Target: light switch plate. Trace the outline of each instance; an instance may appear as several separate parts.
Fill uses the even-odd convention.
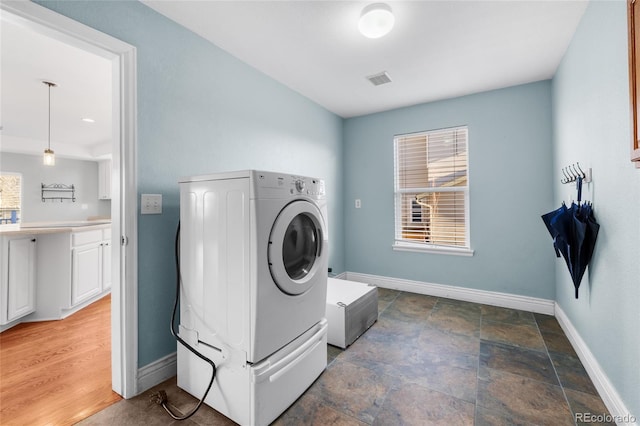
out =
[[[162,214],[162,194],[141,194],[141,214]]]

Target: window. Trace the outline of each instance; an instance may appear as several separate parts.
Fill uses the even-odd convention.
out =
[[[431,251],[467,255],[471,255],[469,235],[468,148],[468,131],[467,126],[396,136],[394,140],[395,174],[395,240],[394,249],[404,250]]]
[[[22,189],[22,175],[15,173],[0,172],[0,226],[6,226],[19,224],[21,219]]]

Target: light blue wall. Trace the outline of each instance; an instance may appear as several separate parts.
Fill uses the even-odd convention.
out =
[[[542,82],[350,119],[343,121],[137,2],[40,2],[41,4],[138,47],[138,192],[164,194],[164,215],[139,217],[140,367],[176,350],[167,325],[173,293],[172,239],[178,216],[178,177],[231,169],[260,168],[320,176],[327,180],[330,203],[331,265],[337,273],[345,270],[558,300],[636,417],[640,412],[637,361],[640,357],[639,311],[640,299],[638,248],[640,237],[640,173],[627,162],[629,133],[624,2],[591,3],[553,83]],[[476,255],[471,258],[393,251],[393,135],[398,134],[468,124],[470,137],[471,243]],[[569,191],[558,183],[559,167],[577,161],[594,170],[594,182],[585,192],[593,200],[602,229],[591,270],[583,283],[580,300],[575,301],[564,265],[556,258],[539,215],[556,207]],[[353,199],[362,199],[362,209],[353,208]]]
[[[0,170],[4,172],[14,172],[21,173],[23,178],[22,199],[22,222],[85,220],[92,216],[110,216],[111,201],[98,199],[98,163],[94,161],[75,160],[56,157],[56,166],[52,167],[43,165],[41,156],[9,153],[0,153]],[[61,184],[74,185],[76,189],[76,201],[50,201],[42,202],[41,183],[50,184],[56,183]]]
[[[139,216],[138,255],[139,279],[139,367],[175,351],[175,342],[169,333],[169,319],[175,290],[173,252],[173,238],[179,215],[179,177],[197,174],[251,168],[297,173],[326,179],[329,207],[330,266],[338,273],[344,270],[342,211],[342,119],[231,56],[215,46],[138,2],[90,1],[45,1],[40,4],[137,47],[138,118],[137,173],[139,193],[163,193],[163,215]]]
[[[626,5],[624,1],[610,2],[595,1],[590,3],[553,81],[553,92],[555,199],[557,203],[567,198],[571,189],[559,183],[559,168],[578,161],[584,167],[591,167],[593,171],[593,183],[585,187],[585,198],[593,201],[596,217],[601,227],[591,265],[581,284],[579,299],[574,298],[573,287],[569,274],[561,262],[557,262],[557,301],[591,350],[633,415],[640,419],[640,219],[640,170],[636,169],[629,160],[631,134],[629,100],[626,18]]]
[[[549,81],[536,83],[409,107],[345,120],[345,239],[346,269],[350,271],[550,299],[555,299],[555,281],[551,241],[539,216],[552,208],[551,94]],[[393,251],[394,233],[394,191],[393,136],[399,134],[450,127],[467,124],[469,131],[470,225],[471,247],[476,251],[473,257]],[[362,199],[362,209],[354,209],[355,198]]]

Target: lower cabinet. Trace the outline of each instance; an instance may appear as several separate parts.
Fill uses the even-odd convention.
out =
[[[111,229],[109,228],[103,230],[102,254],[102,290],[106,291],[111,289],[112,281],[112,271],[111,267],[112,265],[111,261],[112,257],[111,234]]]
[[[94,244],[72,249],[72,261],[73,267],[71,291],[71,306],[74,306],[102,292],[102,246],[99,244]]]
[[[81,309],[109,292],[111,287],[111,228],[103,228],[42,234],[38,236],[37,263],[38,279],[36,285],[36,311],[24,320],[31,321],[41,321],[62,319]]]
[[[35,294],[36,280],[36,240],[34,236],[2,237],[2,276],[0,282],[0,325],[5,325],[35,311],[36,304]]]
[[[95,296],[100,294],[111,287],[111,263],[110,240],[105,239],[110,236],[110,229],[96,230],[72,233],[72,261],[73,269],[71,283],[71,307],[79,304]]]

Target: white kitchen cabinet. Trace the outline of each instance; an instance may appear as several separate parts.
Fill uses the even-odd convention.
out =
[[[4,325],[30,314],[35,311],[36,261],[36,238],[32,235],[22,235],[13,237],[2,237],[2,276],[0,282],[0,325]]]
[[[111,285],[111,250],[110,241],[111,227],[89,227],[85,228],[74,228],[70,231],[42,234],[38,240],[38,267],[39,277],[36,288],[36,311],[27,319],[31,321],[55,320],[65,318],[90,304],[109,293]]]
[[[112,282],[111,259],[112,254],[111,237],[111,228],[103,229],[102,252],[102,291],[110,290]]]
[[[72,262],[73,268],[71,292],[71,307],[75,306],[111,288],[111,261],[110,228],[102,229],[72,233]]]
[[[98,162],[98,198],[101,200],[111,200],[111,189],[112,167],[112,160],[106,160]]]
[[[72,259],[73,269],[71,287],[71,306],[74,306],[101,293],[102,289],[102,248],[101,243],[95,243],[72,249]]]

